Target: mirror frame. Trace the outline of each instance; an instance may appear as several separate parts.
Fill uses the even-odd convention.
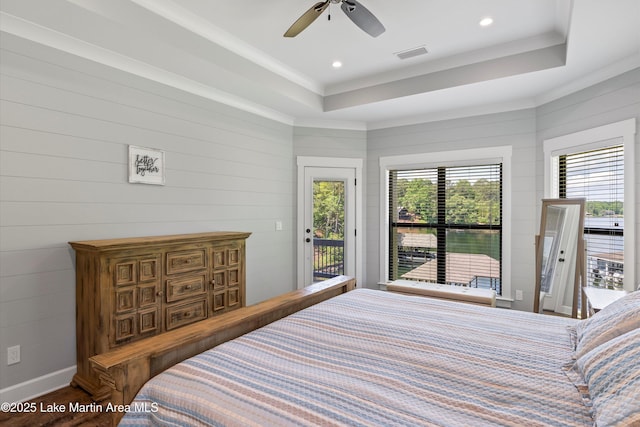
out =
[[[569,205],[574,206],[579,206],[580,210],[579,216],[576,249],[576,253],[572,309],[571,317],[577,318],[581,287],[585,284],[586,274],[585,242],[584,237],[584,223],[586,198],[564,198],[562,199],[542,199],[542,208],[540,226],[540,233],[535,236],[536,252],[536,257],[534,301],[534,312],[539,314],[541,307],[542,300],[541,293],[541,279],[543,252],[544,246],[542,240],[546,230],[547,214],[547,208],[550,206],[560,205],[565,206]]]

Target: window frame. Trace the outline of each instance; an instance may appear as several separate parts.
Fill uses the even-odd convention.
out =
[[[467,166],[502,163],[502,289],[502,295],[496,298],[503,300],[512,301],[511,276],[511,231],[512,169],[512,146],[499,146],[495,147],[424,153],[405,155],[380,157],[379,161],[380,171],[380,228],[380,245],[379,249],[380,257],[379,283],[388,284],[389,232],[390,225],[388,200],[389,188],[389,172],[393,170]]]
[[[623,145],[624,153],[624,180],[626,184],[624,190],[625,227],[624,232],[624,262],[627,267],[625,271],[623,286],[626,291],[633,291],[635,287],[635,262],[635,223],[636,219],[635,212],[635,144],[636,120],[633,118],[553,138],[543,140],[544,164],[544,198],[559,198],[559,175],[556,167],[558,156],[594,150],[614,145]]]

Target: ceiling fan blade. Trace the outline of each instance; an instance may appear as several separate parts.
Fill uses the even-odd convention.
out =
[[[299,18],[292,25],[289,29],[285,32],[284,37],[294,37],[296,36],[305,29],[322,14],[327,7],[329,6],[330,0],[325,0],[327,1],[317,3],[308,10]]]
[[[356,0],[342,0],[341,8],[348,17],[360,28],[371,36],[376,37],[385,32],[385,28],[382,24],[372,13]]]

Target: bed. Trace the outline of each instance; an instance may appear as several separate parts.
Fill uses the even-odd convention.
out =
[[[358,288],[323,301],[190,358],[155,376],[140,389],[121,421],[121,426],[168,425],[286,426],[347,425],[353,426],[392,425],[482,426],[487,425],[518,426],[591,426],[595,425],[640,425],[640,328],[640,298],[636,296],[620,304],[611,317],[624,319],[624,330],[613,332],[606,312],[585,321]],[[595,353],[614,342],[603,356]],[[612,381],[616,396],[610,397]]]

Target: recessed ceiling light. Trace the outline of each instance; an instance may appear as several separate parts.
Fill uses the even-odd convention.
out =
[[[343,64],[342,63],[341,61],[337,60],[332,63],[333,68],[341,68]]]
[[[485,27],[492,25],[493,21],[494,20],[490,17],[484,17],[479,23],[480,26]]]

